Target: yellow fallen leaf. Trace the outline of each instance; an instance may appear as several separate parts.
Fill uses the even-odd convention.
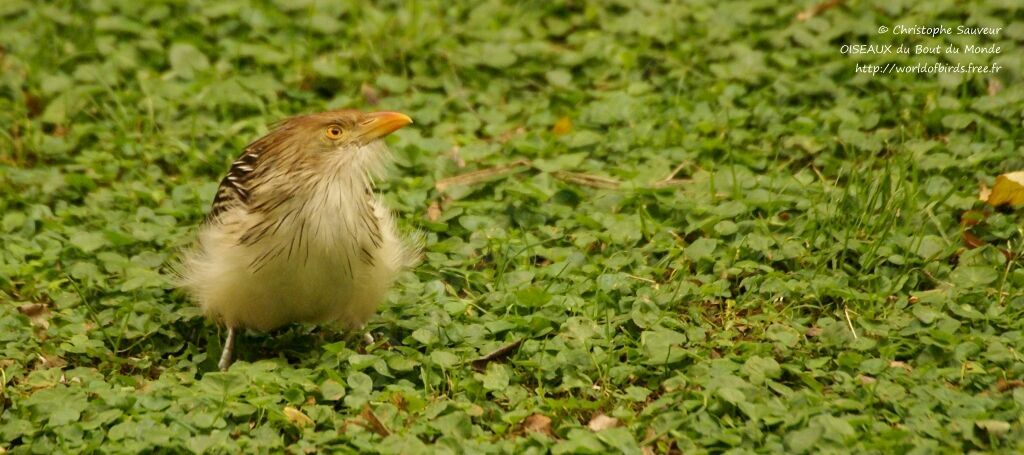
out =
[[[365,404],[360,415],[367,423],[367,428],[375,432],[384,438],[391,434],[385,425],[381,422],[372,409],[369,404]]]
[[[553,125],[551,130],[553,134],[558,135],[563,135],[569,133],[572,129],[572,120],[568,117],[560,117]]]
[[[314,421],[309,417],[299,410],[291,406],[287,406],[282,410],[288,420],[297,426],[302,427],[314,425]]]
[[[1024,205],[1024,171],[1018,171],[1005,174],[998,176],[987,199],[987,203],[993,206],[999,206],[1004,204],[1019,205]]]

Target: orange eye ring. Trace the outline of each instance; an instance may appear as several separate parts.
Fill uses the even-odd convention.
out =
[[[334,140],[339,139],[343,135],[343,131],[341,127],[337,125],[329,125],[325,130],[325,136],[330,139]]]

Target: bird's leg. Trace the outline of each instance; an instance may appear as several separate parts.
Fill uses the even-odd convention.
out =
[[[373,344],[375,340],[371,333],[367,328],[366,323],[359,326],[358,332],[362,332],[362,338],[365,346],[369,346]]]
[[[226,337],[223,349],[218,366],[221,371],[226,371],[231,364],[236,334],[234,327],[228,327],[227,330],[227,337]]]

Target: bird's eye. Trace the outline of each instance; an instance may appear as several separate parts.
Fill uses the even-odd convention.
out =
[[[338,139],[342,136],[343,132],[342,128],[336,125],[330,125],[325,130],[325,134],[327,138],[332,139]]]

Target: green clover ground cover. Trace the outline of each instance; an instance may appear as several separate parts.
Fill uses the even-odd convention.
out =
[[[984,209],[976,200],[977,184],[1001,172],[1024,169],[1022,139],[1024,14],[1019,2],[854,1],[797,19],[813,2],[786,5],[760,0],[729,2],[376,2],[378,6],[342,1],[4,1],[0,13],[0,453],[242,451],[460,452],[562,453],[840,450],[890,452],[919,450],[1012,452],[1024,448],[1024,287],[1022,211]],[[202,218],[220,176],[242,148],[280,117],[336,107],[401,110],[417,121],[390,141],[398,163],[381,190],[406,228],[425,232],[424,262],[402,280],[370,327],[379,342],[367,347],[330,328],[299,327],[241,337],[237,362],[228,373],[215,372],[221,333],[169,286],[170,266]],[[969,61],[969,56],[841,56],[840,44],[999,44],[1004,52],[970,61],[1004,65],[999,75],[871,75],[854,73],[855,63]],[[1003,26],[1000,35],[929,38],[877,34],[879,24]],[[444,178],[521,161],[531,163],[490,179],[436,189]],[[991,212],[971,233],[980,241],[966,246],[959,217],[971,208]],[[513,348],[489,361],[476,361],[504,346]]]

